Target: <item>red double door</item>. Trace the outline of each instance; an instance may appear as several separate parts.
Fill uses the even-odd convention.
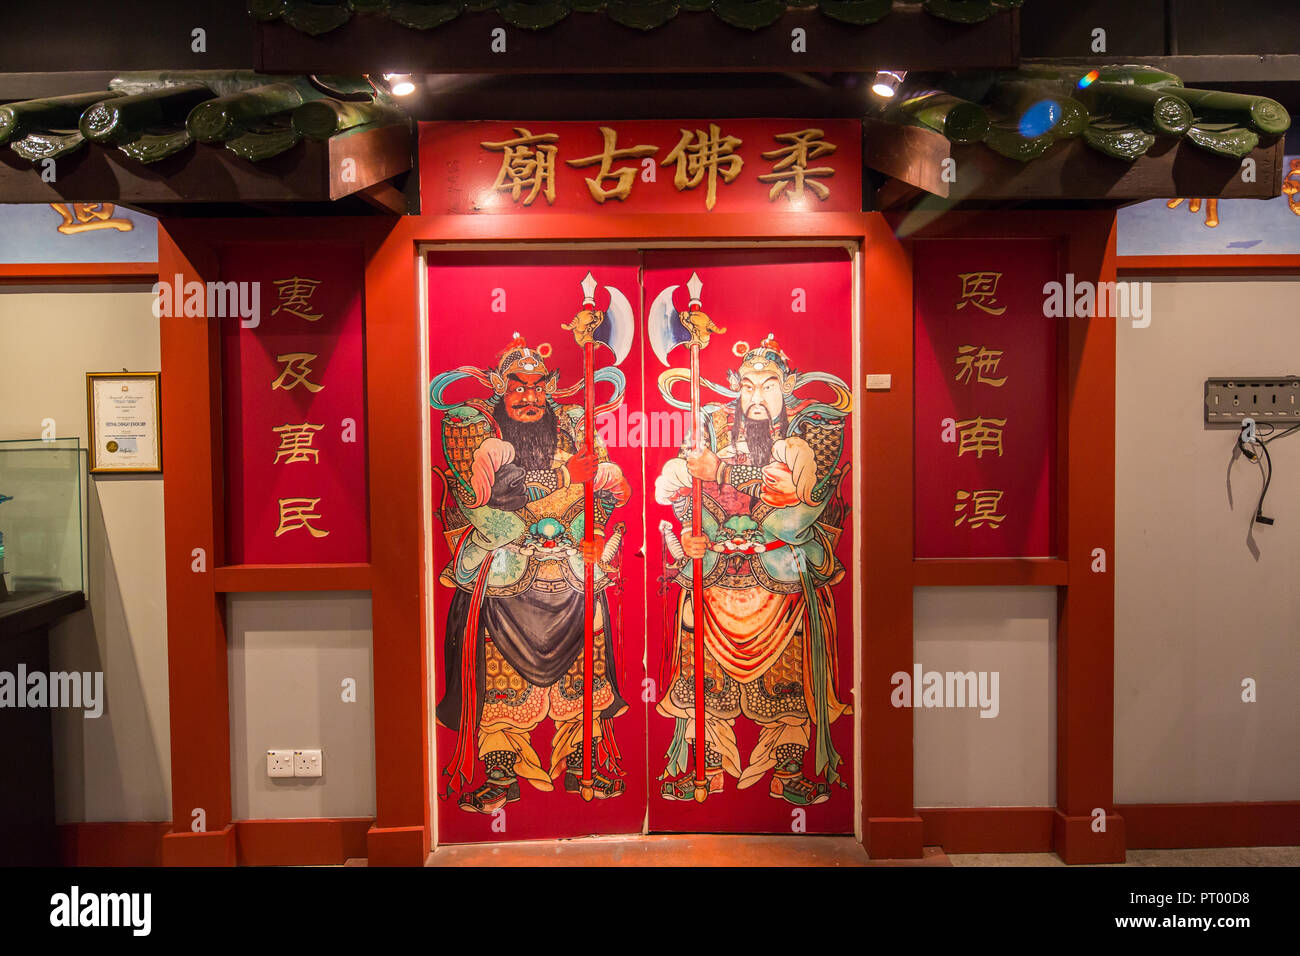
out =
[[[852,833],[855,792],[853,689],[855,668],[852,259],[840,248],[720,250],[430,253],[427,259],[433,590],[431,662],[435,676],[438,835],[440,842],[480,842],[650,831]],[[593,529],[591,598],[585,586],[584,540],[589,519]],[[594,387],[589,418],[585,383],[589,361]],[[587,643],[594,679],[586,702]],[[692,327],[699,365],[692,375]],[[585,454],[589,421],[594,454]],[[700,761],[695,737],[708,742]]]

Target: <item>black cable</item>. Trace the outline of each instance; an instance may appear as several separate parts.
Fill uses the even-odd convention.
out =
[[[1259,463],[1264,476],[1264,481],[1253,521],[1262,524],[1272,526],[1275,520],[1264,515],[1262,509],[1270,485],[1273,468],[1268,448],[1268,444],[1300,430],[1299,423],[1277,434],[1273,434],[1276,429],[1272,423],[1260,423],[1260,427],[1266,426],[1269,430],[1261,434],[1257,432],[1253,444],[1257,444],[1263,453],[1264,461],[1260,462],[1259,457],[1247,447],[1247,443],[1243,441],[1244,431],[1238,434],[1238,445],[1245,456],[1253,462]]]
[[[1267,447],[1267,442],[1261,441],[1259,443],[1268,467],[1265,475],[1264,482],[1254,518],[1255,522],[1270,526],[1274,524],[1274,519],[1263,515],[1262,508],[1271,481],[1272,469],[1271,459]]]

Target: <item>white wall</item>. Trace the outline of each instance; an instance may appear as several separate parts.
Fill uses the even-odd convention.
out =
[[[170,820],[170,765],[162,480],[161,476],[92,476],[88,496],[88,608],[66,619],[51,632],[51,670],[104,671],[106,706],[102,718],[88,720],[76,711],[54,710],[56,808],[58,821]],[[55,418],[57,437],[87,440],[85,372],[160,369],[158,320],[151,314],[148,288],[68,286],[54,288],[0,287],[0,440],[41,438],[42,419]],[[164,381],[163,388],[184,386]]]
[[[981,718],[979,709],[914,708],[914,806],[921,807],[1055,806],[1056,732],[1056,645],[1057,589],[1053,587],[919,587],[914,590],[914,659],[928,672],[998,672],[998,716]]]
[[[1135,329],[1127,321],[1118,324],[1117,366],[1115,798],[1118,803],[1300,800],[1300,559],[1300,432],[1270,446],[1274,473],[1264,513],[1276,519],[1274,527],[1250,524],[1261,486],[1261,468],[1234,454],[1235,430],[1206,429],[1202,409],[1204,381],[1208,377],[1300,374],[1300,277],[1180,278],[1154,280],[1151,327]],[[1258,683],[1257,703],[1242,702],[1242,681],[1249,677]]]
[[[310,592],[286,594],[229,594],[228,615],[232,781],[234,819],[272,819],[374,816],[375,808],[371,608],[368,592]],[[324,750],[322,778],[268,778],[266,770],[267,749],[319,749]],[[343,701],[343,680],[355,680],[355,702]]]

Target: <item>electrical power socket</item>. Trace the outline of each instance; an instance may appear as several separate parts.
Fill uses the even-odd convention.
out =
[[[321,777],[323,765],[322,752],[319,748],[311,750],[294,750],[293,755],[293,776],[298,777]]]
[[[283,777],[295,777],[294,758],[294,750],[267,750],[267,775],[272,778]]]

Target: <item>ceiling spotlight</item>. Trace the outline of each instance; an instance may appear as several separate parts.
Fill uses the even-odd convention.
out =
[[[391,93],[395,96],[407,96],[414,92],[416,87],[410,74],[385,73],[382,78],[388,83]]]
[[[871,87],[873,93],[884,98],[893,98],[906,75],[906,71],[879,70],[876,75]]]

